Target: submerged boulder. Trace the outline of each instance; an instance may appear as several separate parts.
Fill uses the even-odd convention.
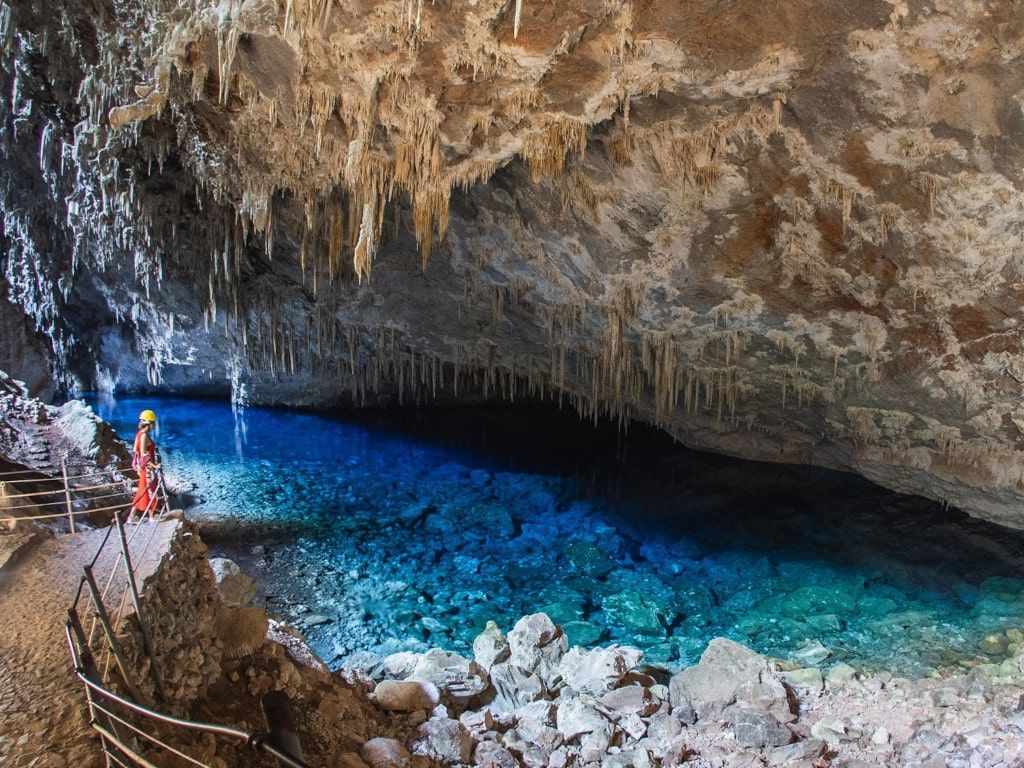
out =
[[[586,621],[570,621],[563,625],[563,630],[566,634],[570,643],[581,646],[589,646],[601,641],[605,634],[605,630],[603,628]]]
[[[565,547],[564,554],[571,562],[576,571],[585,576],[599,578],[605,576],[615,569],[616,563],[609,554],[595,545],[585,541],[573,541]]]
[[[646,596],[637,592],[624,592],[606,597],[601,605],[604,610],[614,622],[626,629],[639,634],[658,637],[664,637],[667,631],[659,616],[660,609],[657,603]]]

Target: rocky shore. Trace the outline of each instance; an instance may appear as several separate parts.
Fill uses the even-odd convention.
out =
[[[1024,766],[1024,634],[1013,629],[1002,639],[1016,656],[1000,664],[979,665],[966,675],[910,680],[885,674],[861,675],[846,664],[802,668],[763,656],[724,637],[712,640],[696,664],[674,674],[646,663],[641,650],[617,645],[588,649],[570,645],[564,630],[543,613],[521,618],[506,634],[492,622],[474,641],[471,657],[436,649],[379,656],[368,652],[332,675],[294,633],[272,623],[270,637],[287,638],[290,651],[277,646],[268,654],[291,663],[266,666],[251,661],[268,651],[226,661],[227,678],[243,684],[251,695],[276,688],[288,691],[300,713],[304,739],[316,745],[312,751],[325,765],[342,768],[426,768],[443,765],[488,768],[630,768],[800,766],[807,768],[881,766],[990,768]],[[237,604],[255,594],[252,582],[228,561],[213,561],[221,597]],[[320,685],[309,686],[309,675],[319,676]],[[335,723],[336,732],[325,733],[324,723]],[[342,698],[347,716],[336,717]]]
[[[420,723],[407,752],[397,743],[366,742],[359,753],[370,768],[400,768],[415,754],[451,764],[532,768],[600,765],[604,768],[647,768],[685,764],[697,766],[828,765],[986,766],[1021,765],[1024,760],[1024,719],[1020,690],[1024,653],[1014,662],[943,680],[910,681],[881,676],[860,678],[849,666],[790,669],[723,637],[711,641],[698,664],[668,678],[645,666],[639,650],[614,646],[589,650],[569,648],[563,631],[542,613],[522,618],[506,636],[494,625],[475,641],[472,661],[439,650],[388,657],[365,669],[377,682],[372,698],[380,708]]]

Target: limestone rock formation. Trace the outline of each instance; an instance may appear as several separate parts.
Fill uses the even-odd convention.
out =
[[[1024,427],[1021,299],[1024,289],[1024,7],[1019,0],[911,0],[730,2],[473,0],[469,2],[286,0],[171,0],[46,4],[0,2],[3,93],[1,190],[5,291],[50,343],[50,362],[62,382],[109,388],[231,394],[238,400],[306,405],[444,396],[559,397],[587,414],[656,422],[687,443],[733,454],[854,469],[888,486],[944,499],[1004,525],[1024,526]]]

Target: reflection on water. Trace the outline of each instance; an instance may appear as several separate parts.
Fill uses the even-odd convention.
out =
[[[190,485],[191,510],[216,553],[231,557],[258,579],[265,606],[303,629],[326,661],[338,663],[360,648],[386,652],[435,644],[464,652],[489,618],[506,628],[522,615],[543,609],[564,626],[575,644],[626,643],[645,648],[649,660],[677,666],[693,661],[711,637],[724,634],[764,652],[815,665],[844,662],[919,676],[939,667],[998,660],[1015,649],[1005,630],[1024,626],[1024,537],[942,509],[938,504],[886,492],[858,478],[820,470],[765,465],[685,451],[654,431],[634,427],[625,438],[610,426],[596,429],[554,409],[528,406],[375,413],[334,417],[303,412],[232,408],[227,403],[165,398],[94,400],[97,410],[129,438],[139,409],[152,406],[160,416],[157,436],[170,476]]]

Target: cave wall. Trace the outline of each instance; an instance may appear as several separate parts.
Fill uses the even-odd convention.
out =
[[[973,0],[690,3],[612,1],[446,3],[225,0],[221,2],[68,3],[56,15],[27,2],[0,6],[4,85],[12,96],[3,116],[4,271],[9,293],[51,343],[50,355],[63,382],[110,389],[226,394],[247,402],[310,405],[472,395],[562,397],[585,415],[654,422],[689,444],[744,456],[852,469],[893,488],[943,499],[1005,525],[1024,526],[1024,427],[1021,299],[1024,295],[1024,4]]]
[[[45,401],[51,398],[55,392],[52,378],[49,351],[44,339],[36,332],[30,320],[19,306],[13,304],[4,296],[0,294],[0,370],[25,383],[30,394]]]

